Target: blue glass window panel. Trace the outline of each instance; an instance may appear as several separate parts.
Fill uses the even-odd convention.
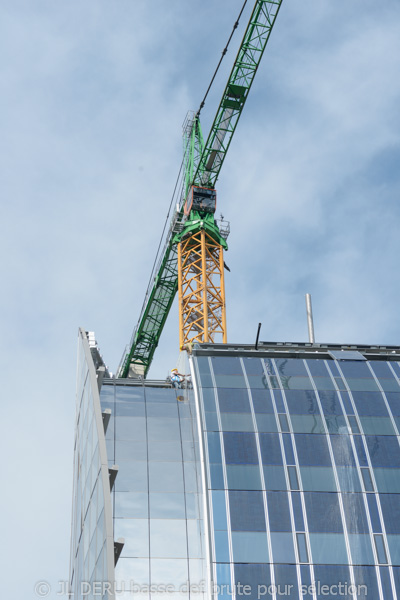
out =
[[[343,529],[337,493],[313,492],[304,492],[304,497],[306,506],[306,510],[308,519],[309,531],[319,533],[342,533]]]
[[[178,419],[178,407],[177,403],[174,404],[170,403],[162,404],[158,402],[146,402],[146,409],[147,417],[162,417],[173,418]]]
[[[214,529],[219,530],[227,530],[226,504],[225,495],[225,491],[212,491],[212,503],[213,519]]]
[[[320,413],[315,393],[310,390],[288,390],[285,392],[289,413],[292,415],[307,415],[320,414]]]
[[[352,392],[356,391],[363,392],[375,391],[379,391],[378,386],[374,380],[371,374],[371,378],[347,378],[346,381],[348,386]]]
[[[115,496],[114,500],[115,504],[115,517],[122,518],[127,518],[148,519],[148,496],[146,493],[132,492],[115,492]]]
[[[399,384],[394,378],[392,379],[385,379],[379,378],[379,383],[382,388],[384,392],[397,392],[400,388]]]
[[[298,456],[299,464],[303,466],[332,466],[327,442],[325,435],[315,435],[311,436],[307,434],[295,434],[295,442]]]
[[[264,373],[261,375],[247,375],[248,383],[250,388],[253,389],[267,390],[270,386],[269,379]]]
[[[357,366],[357,361],[366,361],[366,359],[360,352],[353,350],[343,350],[333,351],[333,350],[328,352],[334,359],[341,361],[341,367],[342,365],[342,361],[351,361],[350,363],[351,365],[355,363]]]
[[[257,446],[256,445],[255,434],[251,433],[231,432],[226,432],[223,434],[226,464],[258,464]]]
[[[374,534],[374,540],[379,563],[382,564],[387,564],[388,562],[383,536],[382,535],[378,535]]]
[[[393,595],[390,576],[389,569],[388,567],[380,567],[379,572],[380,570],[380,575],[383,593],[383,596],[385,600],[393,600]]]
[[[354,434],[359,434],[360,432],[356,417],[352,415],[349,415],[348,418],[349,423],[351,431]]]
[[[221,531],[223,530],[218,531],[214,531],[215,553],[215,557],[217,562],[230,562],[229,553],[229,546],[228,535],[227,531]]]
[[[252,532],[232,531],[233,561],[239,563],[269,563],[268,541],[266,532]]]
[[[238,389],[224,388],[219,390],[218,391],[218,395],[219,407],[221,412],[234,413],[251,413],[248,392],[246,389]]]
[[[250,375],[259,375],[264,373],[263,365],[261,359],[256,357],[248,357],[243,359],[243,363],[247,374]]]
[[[329,376],[325,363],[325,361],[321,359],[307,359],[306,363],[310,371],[312,376],[322,377],[326,377]]]
[[[375,478],[378,492],[385,493],[400,493],[400,469],[392,468],[375,468],[374,471]]]
[[[369,530],[367,517],[363,500],[363,494],[346,493],[342,493],[342,499],[345,517],[347,528],[349,533],[359,534],[367,534]]]
[[[398,566],[400,565],[400,535],[394,535],[388,534],[387,537],[390,555],[392,564]]]
[[[261,414],[257,413],[256,416],[256,420],[257,430],[260,432],[278,432],[278,427],[276,421],[275,415],[271,414]]]
[[[372,527],[372,531],[380,533],[382,531],[376,498],[374,494],[367,494],[366,499],[367,497],[368,509],[369,513]]]
[[[203,388],[212,388],[213,384],[209,366],[208,358],[199,356],[195,358],[200,376],[201,384]]]
[[[371,461],[373,467],[400,467],[400,447],[397,438],[394,436],[379,436],[366,436],[367,444]]]
[[[290,465],[294,465],[295,464],[295,460],[292,443],[291,436],[287,434],[282,435],[282,436],[284,447],[286,460],[286,464]]]
[[[148,486],[147,463],[144,461],[134,461],[132,462],[125,462],[120,464],[118,473],[114,485],[114,489],[117,491],[148,491]]]
[[[223,490],[225,487],[223,473],[222,464],[210,463],[210,471],[211,487],[212,489]]]
[[[147,460],[147,445],[145,441],[140,442],[127,440],[116,440],[115,445],[115,460],[116,464],[127,461],[140,460]]]
[[[174,419],[170,418],[156,417],[148,417],[147,422],[148,437],[149,441],[169,440],[174,441],[172,440],[180,439],[180,431],[179,422],[178,418]]]
[[[261,454],[262,462],[265,465],[282,465],[283,461],[280,444],[279,434],[271,433],[260,433],[259,438]]]
[[[398,431],[400,431],[400,416],[394,416],[395,423],[397,427]]]
[[[274,376],[269,376],[269,380],[271,388],[275,390],[275,389],[278,390],[280,389],[280,379]]]
[[[317,594],[317,600],[325,600],[329,599],[329,588],[328,592],[324,591],[323,586],[327,586],[332,589],[332,592],[336,593],[338,598],[341,600],[353,600],[353,596],[345,592],[351,584],[349,568],[344,565],[314,565],[314,581],[319,583],[321,593]],[[342,583],[341,593],[339,597],[339,587],[333,588],[330,586],[338,586]]]
[[[340,488],[342,492],[361,492],[362,490],[361,484],[357,468],[355,467],[342,466],[338,466],[337,471],[339,482]]]
[[[226,465],[228,489],[239,490],[261,490],[262,488],[259,467],[251,465]]]
[[[202,394],[202,400],[204,408],[205,411],[214,412],[216,411],[215,396],[215,394],[214,389],[210,388],[202,388],[201,392]],[[181,404],[181,406],[185,406],[183,405]]]
[[[215,375],[242,375],[242,368],[240,358],[234,357],[228,356],[230,357],[212,357],[211,359],[213,370]]]
[[[353,436],[353,440],[356,450],[356,452],[360,466],[362,467],[366,467],[368,466],[368,462],[364,446],[363,439],[359,436]]]
[[[150,461],[182,461],[182,447],[179,439],[172,441],[166,441],[162,440],[158,441],[151,441],[148,445],[148,452]]]
[[[355,461],[351,441],[350,435],[331,435],[330,437],[335,463],[336,465],[345,466],[350,465],[355,466]]]
[[[205,419],[206,427],[207,431],[219,431],[219,424],[217,414],[214,412],[207,412],[209,411],[205,412]]]
[[[351,378],[371,378],[372,375],[369,369],[366,361],[360,361],[362,362],[355,361],[345,362],[340,362],[340,368],[346,378],[350,377]]]
[[[293,490],[299,490],[299,483],[297,475],[296,467],[294,466],[289,466],[288,468],[288,472],[290,484],[290,488]]]
[[[326,390],[330,390],[334,391],[336,389],[334,381],[329,377],[314,377],[313,380],[314,380],[314,384],[317,390],[320,391]]]
[[[343,414],[338,394],[333,391],[319,391],[319,396],[324,415],[331,415],[342,416]]]
[[[277,412],[279,413],[283,413],[286,411],[283,399],[281,390],[274,390],[274,398]]]
[[[301,580],[301,584],[302,600],[313,600],[312,585],[311,575],[310,571],[310,567],[306,565],[300,565]]]
[[[299,561],[302,563],[306,563],[310,562],[309,560],[305,533],[297,533],[296,536],[297,540],[297,544],[299,557]]]
[[[353,392],[353,397],[357,410],[357,411],[360,416],[388,416],[386,407],[383,396],[380,392]]]
[[[149,462],[148,466],[149,470],[149,488],[151,492],[184,492],[182,463],[176,462],[155,462]]]
[[[394,579],[395,583],[395,587],[397,595],[398,598],[400,595],[400,567],[394,567],[393,570]]]
[[[125,416],[121,417],[116,417],[115,422],[115,429],[116,439],[120,439],[135,440],[137,441],[146,439],[146,419],[143,417],[134,417]]]
[[[332,434],[348,434],[348,428],[345,417],[341,416],[327,415],[325,418],[328,431]]]
[[[377,377],[388,378],[393,378],[393,374],[387,362],[385,361],[373,360],[369,360],[369,364],[372,368],[374,372]]]
[[[221,427],[223,431],[241,431],[243,432],[254,431],[254,426],[253,419],[251,414],[239,413],[227,413],[221,412]]]
[[[113,408],[111,412],[117,416],[145,417],[145,406],[144,402],[135,402],[128,399],[120,399],[115,402],[115,412]]]
[[[308,376],[306,368],[302,359],[288,359],[275,359],[275,364],[277,368],[278,373],[284,376]]]
[[[354,415],[354,410],[350,397],[349,393],[344,391],[340,392],[343,404],[345,410],[347,415]]]
[[[286,490],[287,488],[285,474],[283,466],[272,465],[268,465],[263,467],[265,486],[266,490],[277,491]]]
[[[313,467],[304,466],[300,468],[303,490],[308,491],[323,491],[336,492],[337,490],[334,475],[332,468],[326,467]]]
[[[220,563],[216,565],[217,583],[220,587],[222,584],[229,585],[231,584],[231,580],[230,565],[228,564]]]
[[[252,389],[251,392],[253,403],[255,413],[262,413],[273,414],[274,410],[270,392],[266,390]]]
[[[282,432],[288,432],[290,431],[288,422],[287,415],[283,413],[279,413],[278,415],[279,425],[280,423],[280,428]]]
[[[221,463],[222,461],[221,452],[220,437],[219,433],[209,432],[207,435],[208,449],[209,459],[210,463]]]
[[[232,531],[266,531],[266,525],[262,492],[256,491],[229,491],[230,516],[231,520],[231,527]]]
[[[275,584],[277,588],[277,598],[289,598],[289,600],[298,600],[299,596],[297,573],[295,565],[275,564],[274,568],[275,576]]]
[[[176,405],[176,393],[174,388],[158,388],[154,387],[154,388],[145,386],[145,392],[146,402],[172,403]]]
[[[350,549],[352,560],[352,564],[357,565],[371,565],[375,564],[374,557],[369,534],[349,534],[349,539]]]
[[[295,563],[295,556],[293,544],[293,538],[292,533],[280,532],[271,532],[271,541],[272,551],[274,563]]]
[[[156,518],[165,519],[169,518],[174,519],[185,519],[185,501],[183,492],[179,494],[175,493],[149,493],[150,514],[150,518]]]
[[[365,434],[388,435],[395,435],[395,431],[390,418],[380,417],[360,417],[361,425]]]
[[[270,530],[275,532],[292,531],[290,516],[288,497],[288,492],[271,491],[273,492],[267,491],[267,501],[268,511]]]
[[[301,501],[301,497],[299,492],[292,492],[291,496],[292,500],[293,513],[294,515],[295,529],[298,531],[304,531],[305,529],[303,514]]]
[[[343,534],[335,533],[310,533],[310,542],[313,562],[321,564],[346,564],[348,561],[346,549],[345,539]]]
[[[389,393],[389,392],[385,394],[391,411],[393,415],[400,416],[400,393]]]
[[[325,432],[324,425],[321,416],[316,414],[306,415],[301,415],[295,414],[291,416],[292,429],[294,433],[314,433],[316,434]]]
[[[396,494],[379,494],[380,501],[387,534],[400,534],[400,495]]]
[[[297,391],[306,390],[313,390],[313,386],[309,377],[296,377],[292,376],[288,377],[281,376],[281,381],[283,389],[288,390],[299,390]]]
[[[364,566],[354,566],[354,582],[357,588],[357,599],[372,599],[379,598],[379,589],[377,580],[376,576],[376,572],[374,567]]]
[[[235,581],[236,583],[240,583],[244,586],[249,586],[248,590],[251,594],[244,596],[250,600],[260,600],[260,596],[266,599],[268,598],[268,591],[263,596],[265,588],[267,591],[271,584],[270,565],[261,563],[255,564],[235,563],[234,567]],[[259,587],[260,586],[266,586],[264,587]]]
[[[216,384],[219,389],[226,388],[247,388],[246,381],[243,374],[231,375],[222,375],[224,374],[217,375],[216,373],[215,378]]]

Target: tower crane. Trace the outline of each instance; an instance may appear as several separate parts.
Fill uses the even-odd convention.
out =
[[[216,202],[216,183],[246,101],[283,0],[256,0],[235,60],[208,136],[204,142],[200,121],[200,111],[187,117],[184,126],[184,152],[182,189],[166,235],[164,245],[149,285],[138,322],[131,339],[123,354],[117,374],[119,378],[146,376],[172,304],[177,292],[179,297],[179,327],[181,348],[190,342],[227,342],[223,252],[228,249],[226,240],[230,229],[222,219],[219,225],[215,218]]]

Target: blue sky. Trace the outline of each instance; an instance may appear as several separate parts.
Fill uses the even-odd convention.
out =
[[[114,371],[136,323],[181,159],[181,127],[187,111],[197,109],[243,0],[97,1],[5,0],[0,21],[1,91],[1,282],[3,401],[7,427],[3,432],[4,488],[1,501],[8,516],[2,550],[10,578],[3,593],[14,598],[32,597],[34,582],[44,579],[54,583],[68,577],[77,327],[94,330],[107,363]],[[399,303],[400,147],[400,5],[397,0],[354,0],[340,4],[326,0],[285,0],[218,182],[219,207],[230,222],[227,285],[228,339],[232,342],[253,342],[259,320],[262,324],[261,339],[272,341],[307,341],[304,293],[312,293],[317,341],[397,345],[400,341]],[[151,375],[164,378],[177,359],[178,332],[176,306],[168,320]],[[249,1],[242,22],[202,114],[204,133],[208,131],[253,2]]]

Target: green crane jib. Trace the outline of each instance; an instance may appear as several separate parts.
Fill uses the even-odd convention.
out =
[[[173,217],[159,264],[136,328],[129,345],[124,353],[117,375],[120,379],[132,376],[146,376],[170,309],[177,291],[177,262],[176,239],[182,228],[183,217],[183,204],[192,185],[214,188],[238,122],[283,0],[257,0],[254,6],[232,69],[207,140],[203,142],[198,114],[193,120],[185,135],[185,178],[182,197],[178,209]]]

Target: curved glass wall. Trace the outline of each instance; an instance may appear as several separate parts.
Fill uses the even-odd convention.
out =
[[[194,350],[195,384],[201,416],[209,512],[212,577],[215,595],[224,598],[243,596],[256,600],[283,597],[318,600],[333,597],[349,599],[369,598],[391,600],[400,597],[400,367],[398,362],[375,360],[350,360],[246,357],[246,353],[220,356],[204,356]]]
[[[80,329],[79,334],[77,388],[77,414],[75,434],[73,503],[71,550],[70,595],[77,600],[91,600],[98,598],[109,600],[113,599],[114,559],[111,504],[109,489],[107,457],[95,368],[93,362],[85,332]]]

